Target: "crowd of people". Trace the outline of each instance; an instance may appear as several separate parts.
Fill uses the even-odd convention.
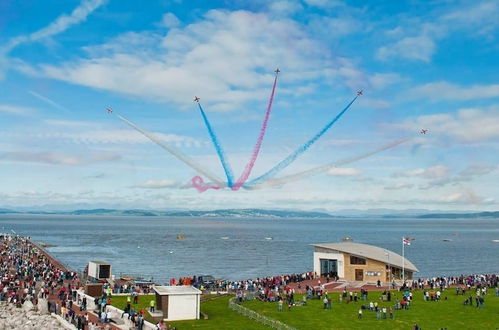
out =
[[[74,325],[79,329],[100,330],[106,327],[96,322],[92,322],[86,310],[86,299],[79,301],[80,308],[76,302],[77,298],[76,289],[81,286],[81,282],[76,272],[68,270],[62,265],[53,259],[32,243],[30,239],[16,235],[0,235],[0,275],[1,279],[0,290],[0,301],[6,302],[22,308],[27,303],[40,309],[45,307],[40,306],[41,299],[46,302],[46,308],[47,312],[55,313]]]
[[[99,319],[92,322],[87,311],[88,299],[77,294],[77,290],[82,284],[77,274],[67,269],[36,246],[29,239],[15,235],[0,235],[0,300],[21,308],[26,302],[37,306],[40,298],[47,301],[46,311],[56,313],[80,329],[95,330],[109,328],[108,323],[111,317],[106,307],[111,304],[111,295],[117,293],[130,293],[124,313],[140,329],[144,322],[144,310],[135,311],[131,305],[137,303],[141,293],[148,293],[152,291],[152,283],[137,285],[130,282],[117,282],[112,286],[106,283],[102,296],[95,299],[94,304],[99,310]],[[240,302],[250,296],[266,302],[277,302],[278,310],[282,311],[284,304],[290,309],[294,306],[306,305],[308,299],[319,299],[323,304],[323,309],[332,309],[332,301],[324,286],[331,278],[326,278],[324,284],[314,271],[296,274],[282,275],[237,281],[215,280],[207,282],[196,276],[169,280],[171,285],[194,285],[201,289],[234,292]],[[364,301],[357,312],[360,319],[365,311],[375,312],[377,318],[393,318],[394,310],[409,309],[413,297],[412,290],[417,289],[423,290],[423,300],[428,301],[439,301],[448,298],[442,294],[451,287],[455,288],[456,295],[461,295],[465,298],[463,304],[483,308],[488,288],[493,288],[499,297],[499,277],[495,274],[479,274],[444,277],[421,278],[406,282],[400,288],[402,299],[396,299],[393,305],[383,307],[376,301],[369,301],[367,289],[361,288],[360,292],[343,290],[338,298],[340,303]],[[393,300],[390,291],[384,291],[382,295],[382,302]],[[299,301],[295,301],[295,287],[305,293]],[[317,280],[314,285],[301,283],[309,280]],[[149,308],[154,311],[154,301]],[[157,328],[165,327],[161,322]]]

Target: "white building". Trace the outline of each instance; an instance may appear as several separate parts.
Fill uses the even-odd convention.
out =
[[[88,273],[87,273],[89,277],[99,280],[104,279],[111,279],[112,275],[112,269],[111,264],[101,261],[90,261],[88,264]]]
[[[407,259],[396,253],[380,247],[365,244],[349,242],[340,242],[338,243],[327,243],[311,244],[315,248],[314,257],[314,271],[321,276],[328,276],[337,277],[341,280],[363,282],[374,282],[378,281],[390,283],[394,280],[399,281],[404,279],[409,280],[413,278],[413,273],[418,272],[417,267]]]
[[[202,293],[201,291],[192,286],[154,286],[153,288],[156,294],[156,305],[157,313],[150,313],[155,318],[160,316],[168,321],[199,319],[200,313],[200,297]],[[162,316],[157,314],[161,312]]]

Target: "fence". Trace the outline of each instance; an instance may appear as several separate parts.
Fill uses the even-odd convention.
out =
[[[274,329],[283,330],[299,330],[295,328],[290,326],[280,321],[275,320],[263,315],[236,303],[236,297],[229,299],[229,308],[234,311],[257,322],[270,327]]]

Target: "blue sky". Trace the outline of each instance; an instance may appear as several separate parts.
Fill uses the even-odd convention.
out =
[[[164,209],[181,208],[202,209],[247,207],[317,209],[422,208],[448,210],[495,210],[499,199],[499,158],[498,3],[494,1],[395,1],[375,2],[310,0],[294,1],[166,1],[88,0],[6,1],[0,3],[0,207],[107,207]],[[278,175],[283,176],[354,157],[362,159],[279,185],[267,184],[251,191],[209,190],[201,194],[187,184],[198,173],[104,110],[110,105],[118,113],[192,158],[199,165],[223,178],[224,174],[192,97],[198,95],[222,144],[237,178],[248,161],[263,119],[276,67],[281,69],[268,131],[251,178],[262,174],[319,131],[353,98],[357,89],[364,89],[364,95],[309,151]],[[413,138],[403,144],[368,157],[363,155],[403,138]],[[425,135],[418,134],[422,127],[430,131]]]

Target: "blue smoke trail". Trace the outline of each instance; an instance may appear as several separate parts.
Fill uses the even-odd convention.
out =
[[[233,174],[229,164],[226,159],[222,148],[204,111],[200,103],[198,101],[198,106],[204,121],[207,128],[212,141],[220,160],[226,175],[227,179],[227,183],[228,187],[232,187],[234,178],[233,179]]]
[[[312,138],[301,146],[287,157],[271,169],[262,175],[252,180],[243,186],[248,187],[253,185],[261,183],[271,178],[291,164],[294,161],[302,154],[306,151],[325,133],[331,128],[334,124],[350,107],[355,101],[358,97],[358,95],[353,98],[353,99],[341,112],[320,131]]]

